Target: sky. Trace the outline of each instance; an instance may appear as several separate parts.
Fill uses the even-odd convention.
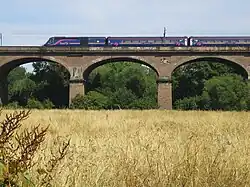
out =
[[[250,35],[250,12],[249,10],[250,4],[249,0],[168,0],[97,0],[6,0],[1,0],[0,21],[0,32],[3,36],[3,46],[24,45],[42,45],[52,36],[163,36],[163,27],[167,27],[167,35],[172,36],[217,35]],[[31,65],[27,65],[27,69],[31,71]]]

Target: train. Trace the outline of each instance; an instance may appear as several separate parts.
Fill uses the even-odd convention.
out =
[[[231,46],[250,46],[250,36],[215,36],[217,37],[209,36],[189,36],[191,37],[183,36],[178,36],[174,37],[170,36],[164,37],[61,37],[55,36],[57,37],[50,37],[44,46],[51,47],[67,46],[74,47],[72,46],[93,47],[169,47],[173,46],[178,47],[198,47]]]

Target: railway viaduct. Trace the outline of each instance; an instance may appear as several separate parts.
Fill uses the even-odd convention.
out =
[[[250,78],[250,47],[94,47],[90,48],[82,47],[55,47],[33,46],[2,46],[0,49],[0,79],[1,83],[0,94],[1,102],[4,104],[8,102],[8,91],[6,81],[8,73],[17,66],[30,62],[46,61],[59,63],[65,67],[70,72],[69,103],[78,94],[85,94],[84,89],[84,83],[91,71],[99,66],[108,63],[123,61],[137,62],[151,67],[157,74],[158,94],[158,105],[160,109],[172,109],[172,84],[171,77],[174,70],[182,65],[200,60],[213,61],[235,65],[235,68],[242,69],[246,78]]]

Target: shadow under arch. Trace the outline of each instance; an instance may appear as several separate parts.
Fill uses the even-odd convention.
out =
[[[241,65],[238,63],[228,59],[219,57],[196,57],[196,58],[182,62],[177,66],[174,68],[171,74],[171,77],[175,71],[179,68],[185,65],[193,63],[206,61],[207,62],[212,62],[225,64],[230,66],[246,80],[247,78],[248,80],[248,73],[246,69]]]
[[[64,63],[59,61],[48,59],[50,58],[36,57],[22,57],[18,58],[10,59],[10,61],[7,61],[3,63],[4,64],[0,66],[0,97],[2,101],[3,104],[7,104],[8,102],[8,90],[7,77],[10,72],[11,71],[16,68],[20,66],[28,63],[37,62],[47,62],[55,64],[58,64],[66,70],[67,70],[67,78],[69,81],[70,77],[70,72],[68,67],[66,67]],[[68,87],[68,93],[69,91],[69,85]],[[69,100],[68,98],[67,100]]]
[[[91,65],[87,68],[86,69],[83,73],[83,78],[84,80],[88,80],[89,74],[95,69],[100,66],[111,63],[127,62],[131,62],[141,64],[146,66],[152,69],[156,74],[158,78],[159,74],[157,70],[151,65],[145,61],[135,58],[129,57],[117,57],[115,58],[109,58],[101,60]]]

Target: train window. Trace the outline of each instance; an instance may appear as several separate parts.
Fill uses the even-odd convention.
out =
[[[54,42],[54,38],[50,38],[50,41],[49,39],[48,44],[53,44]]]

